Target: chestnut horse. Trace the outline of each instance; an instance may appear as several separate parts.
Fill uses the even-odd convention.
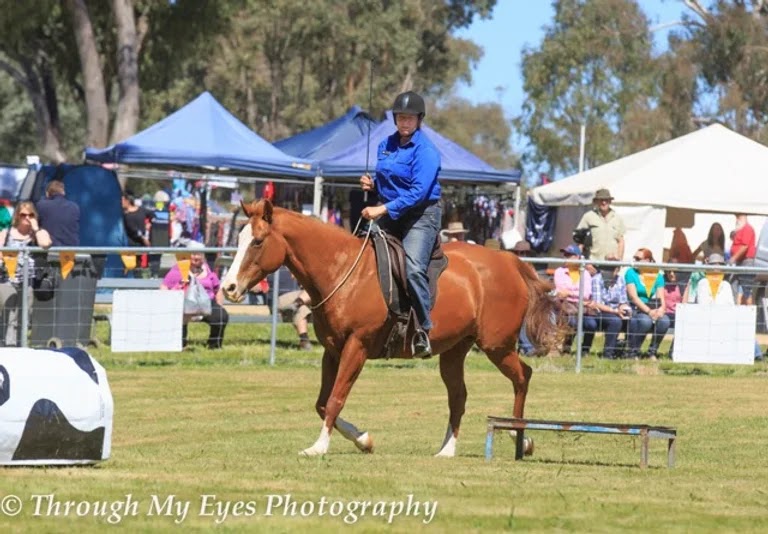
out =
[[[370,436],[339,416],[350,392],[368,357],[380,354],[388,335],[387,307],[378,282],[373,247],[362,247],[363,241],[340,228],[300,214],[275,207],[266,199],[242,205],[250,220],[240,233],[237,255],[223,283],[224,294],[231,300],[239,301],[252,286],[285,264],[311,297],[314,305],[313,321],[317,338],[324,347],[321,387],[315,407],[323,422],[319,439],[301,454],[312,456],[325,454],[329,449],[331,429],[335,428],[364,452],[373,452],[373,442]],[[516,349],[519,332],[525,319],[527,335],[536,346],[549,349],[557,343],[559,328],[553,325],[554,301],[547,295],[552,286],[538,278],[534,270],[511,253],[496,251],[477,245],[456,242],[443,246],[450,263],[439,280],[430,338],[434,354],[440,354],[439,364],[441,377],[447,389],[449,410],[448,428],[438,456],[451,457],[455,455],[458,434],[467,396],[464,378],[464,359],[475,342],[512,383],[515,391],[513,416],[522,417],[532,369],[519,358]]]

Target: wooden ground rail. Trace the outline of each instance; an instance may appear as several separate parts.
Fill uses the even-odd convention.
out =
[[[584,422],[572,422],[515,418],[508,418],[488,416],[488,426],[485,452],[486,460],[490,461],[492,456],[494,433],[500,430],[516,430],[516,445],[515,460],[522,459],[524,451],[524,431],[529,430],[539,430],[619,435],[639,436],[641,440],[641,447],[640,468],[648,467],[648,452],[650,438],[667,439],[668,468],[674,467],[675,457],[675,444],[677,432],[675,428],[640,424],[592,423]]]

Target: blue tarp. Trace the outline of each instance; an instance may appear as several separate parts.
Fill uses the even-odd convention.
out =
[[[364,137],[377,126],[378,122],[358,106],[353,106],[342,116],[332,121],[310,130],[297,134],[274,143],[275,146],[287,154],[300,158],[320,160],[330,157],[346,149]]]
[[[521,174],[519,170],[499,171],[456,143],[438,133],[424,123],[421,128],[437,148],[441,156],[441,165],[440,180],[445,181],[500,183],[519,183]],[[387,112],[386,119],[371,130],[369,146],[367,134],[359,138],[357,142],[333,156],[320,160],[319,165],[325,178],[357,179],[366,169],[375,170],[377,148],[380,142],[396,131],[391,112]],[[368,164],[366,167],[366,153],[368,153]]]
[[[122,163],[138,165],[212,168],[223,170],[243,171],[273,177],[313,178],[316,174],[310,161],[287,155],[252,131],[229,112],[207,91],[194,100],[159,122],[124,141],[103,149],[86,148],[86,159],[106,163]]]

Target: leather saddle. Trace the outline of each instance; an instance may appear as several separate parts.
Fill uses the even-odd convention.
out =
[[[401,240],[374,224],[371,229],[372,242],[375,253],[379,283],[388,308],[388,323],[391,327],[383,351],[371,359],[401,357],[410,357],[411,338],[420,325],[412,307],[410,293],[408,289],[405,266],[405,253]],[[434,244],[428,270],[430,297],[430,310],[434,307],[437,295],[437,285],[439,277],[448,266],[448,259],[445,255],[438,235]]]

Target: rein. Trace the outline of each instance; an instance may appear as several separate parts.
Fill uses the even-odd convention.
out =
[[[344,284],[357,266],[362,256],[370,236],[372,224],[369,224],[362,246],[354,263],[336,287],[320,302],[318,304],[309,306],[311,310],[317,309],[330,299]],[[360,218],[354,232],[356,235],[360,222]]]

